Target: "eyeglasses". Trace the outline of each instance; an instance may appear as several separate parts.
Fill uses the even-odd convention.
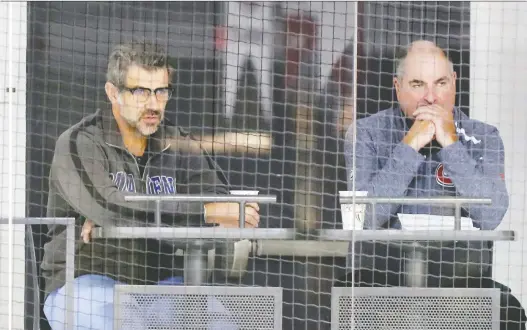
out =
[[[153,90],[145,87],[136,87],[132,88],[126,87],[122,87],[121,90],[129,91],[137,102],[147,102],[153,92],[159,102],[164,102],[168,101],[171,97],[173,92],[173,88],[169,86],[170,87],[164,87],[158,88]]]

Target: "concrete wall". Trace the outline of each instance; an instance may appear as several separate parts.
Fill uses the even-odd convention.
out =
[[[527,245],[525,240],[527,208],[526,182],[527,150],[525,143],[527,139],[527,113],[524,108],[527,103],[527,61],[527,41],[524,36],[527,26],[527,3],[513,2],[471,2],[471,70],[470,114],[472,118],[478,119],[499,127],[505,146],[505,175],[510,197],[510,208],[498,230],[516,230],[518,239],[514,242],[500,242],[496,244],[493,276],[497,280],[511,287],[512,291],[525,306],[527,305],[527,282],[522,279],[527,277]]]
[[[27,4],[23,2],[0,2],[0,197],[0,218],[6,218],[11,214],[16,217],[25,217],[25,153],[26,119],[25,108],[26,64]],[[25,271],[24,226],[13,226],[13,248],[9,249],[9,231],[7,225],[0,225],[0,329],[24,329],[24,301]],[[8,317],[10,312],[9,305],[9,262],[11,251],[13,264],[12,318]],[[17,91],[9,93],[5,92],[7,87],[15,87]]]

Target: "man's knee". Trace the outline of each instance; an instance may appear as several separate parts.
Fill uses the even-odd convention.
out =
[[[113,297],[115,281],[109,278],[97,275],[86,275],[78,278],[73,282],[74,296],[73,302],[74,324],[73,329],[78,330],[89,330],[93,329],[108,330],[112,330],[113,326]],[[64,286],[58,290],[50,294],[46,299],[44,307],[44,312],[52,329],[55,330],[65,330],[66,310],[67,297]]]

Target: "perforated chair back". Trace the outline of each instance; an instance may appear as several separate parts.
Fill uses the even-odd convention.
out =
[[[114,304],[114,330],[151,329],[205,329],[238,330],[282,330],[282,288],[274,287],[238,287],[216,286],[197,286],[117,285],[115,289]]]
[[[368,288],[334,287],[332,291],[332,330],[343,329],[368,330],[372,329],[381,330],[424,330],[499,330],[500,293],[499,289],[433,288],[412,288],[408,287]]]

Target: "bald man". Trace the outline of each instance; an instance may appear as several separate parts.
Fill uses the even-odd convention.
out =
[[[453,66],[443,51],[434,44],[427,41],[418,41],[411,44],[399,58],[394,83],[399,105],[356,122],[356,144],[353,148],[353,129],[348,130],[345,145],[345,155],[348,179],[348,190],[365,191],[372,197],[390,197],[394,198],[456,196],[471,198],[490,198],[493,204],[464,206],[462,210],[462,216],[472,218],[473,226],[482,230],[494,230],[501,222],[508,208],[509,198],[504,179],[504,146],[497,128],[468,117],[455,106],[456,76]],[[525,329],[525,313],[518,300],[510,294],[510,290],[492,280],[490,266],[492,262],[490,242],[421,242],[427,249],[427,261],[426,285],[430,287],[498,287],[502,289],[501,329]],[[355,245],[355,256],[353,265],[351,253],[347,264],[355,269],[355,286],[409,286],[404,275],[403,250],[400,242],[386,243],[361,242]],[[454,216],[454,206],[377,204],[375,208],[376,218],[372,217],[372,207],[367,209],[363,229],[402,229],[397,213]],[[350,273],[344,283],[351,286]],[[355,168],[351,167],[355,156]]]

